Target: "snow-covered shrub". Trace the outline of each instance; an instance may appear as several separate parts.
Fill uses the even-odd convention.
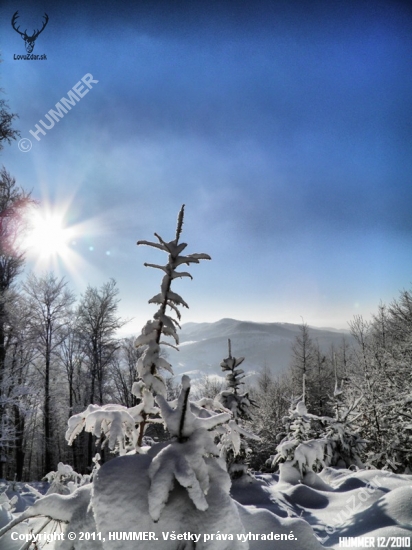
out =
[[[100,468],[100,456],[98,452],[92,460],[94,465],[91,474],[78,474],[69,464],[58,463],[57,471],[52,471],[44,476],[44,481],[47,481],[50,485],[46,493],[46,496],[51,494],[68,495],[74,493],[79,488],[92,482],[94,476]],[[32,487],[27,485],[26,486],[33,495],[37,498],[43,498],[42,494]]]
[[[17,494],[10,499],[9,499],[5,491],[0,494],[0,528],[1,528],[8,524],[13,518],[12,513],[15,509],[18,499]]]
[[[26,509],[33,502],[33,498],[37,498],[42,495],[32,487],[26,485],[24,488],[21,483],[14,480],[10,482],[5,482],[5,488],[2,493],[2,494],[6,496],[12,504],[13,508],[13,513],[20,513]]]
[[[68,429],[66,433],[66,439],[70,446],[76,437],[83,429],[87,432],[92,433],[97,439],[102,448],[107,445],[111,450],[121,455],[136,448],[138,434],[137,425],[143,421],[143,411],[149,411],[153,414],[159,413],[159,409],[154,406],[154,399],[152,394],[144,388],[141,394],[134,383],[132,391],[141,398],[141,402],[134,407],[128,408],[122,405],[115,404],[115,405],[110,404],[101,406],[95,405],[89,405],[86,410],[71,417],[68,423]]]
[[[92,484],[88,484],[78,488],[72,493],[65,495],[54,493],[40,498],[31,506],[0,530],[0,538],[6,535],[11,530],[26,534],[36,535],[40,533],[50,534],[55,533],[63,533],[62,540],[54,541],[54,548],[61,550],[87,550],[100,550],[102,546],[99,540],[93,541],[90,534],[87,540],[72,542],[67,536],[67,532],[75,532],[92,533],[96,532],[96,527],[93,510],[90,506]]]
[[[322,438],[320,439],[314,439],[300,443],[294,450],[294,455],[292,463],[299,471],[302,474],[306,474],[313,471],[317,472],[321,470],[326,466],[325,459],[326,457],[330,456],[330,440]]]
[[[292,461],[296,464],[295,456],[295,452],[298,446],[303,443],[320,437],[322,432],[321,418],[316,415],[308,413],[305,403],[299,400],[295,407],[291,406],[289,413],[283,420],[285,431],[280,443],[276,449],[276,454],[269,459],[267,466],[272,469],[275,470],[279,464],[288,461]]]
[[[76,488],[82,484],[83,476],[74,471],[71,466],[60,462],[58,465],[57,471],[50,471],[44,478],[50,485],[50,486],[46,494],[51,494],[55,493],[60,494],[71,494]]]
[[[359,467],[364,467],[361,457],[367,442],[361,438],[359,429],[356,425],[356,421],[360,415],[358,411],[358,405],[362,398],[353,398],[349,404],[345,404],[343,392],[336,383],[333,399],[334,417],[319,416],[308,413],[306,406],[302,400],[298,402],[295,409],[290,411],[289,415],[285,419],[288,432],[276,449],[277,453],[269,458],[268,465],[274,470],[279,463],[289,462],[297,468],[301,474],[313,471],[319,471],[326,466],[348,467],[352,465]]]

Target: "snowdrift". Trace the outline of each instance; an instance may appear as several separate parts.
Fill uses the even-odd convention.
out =
[[[178,550],[194,548],[193,541],[189,536],[197,535],[196,549],[233,550],[241,549],[266,550],[276,547],[288,550],[318,550],[324,548],[339,549],[339,539],[346,536],[347,549],[359,548],[359,537],[369,537],[377,548],[379,542],[390,545],[389,537],[393,537],[397,548],[410,548],[412,536],[412,476],[376,470],[361,470],[356,472],[326,468],[320,474],[310,473],[300,480],[294,468],[283,465],[280,476],[274,474],[248,475],[234,482],[228,495],[229,479],[224,469],[214,465],[209,469],[210,488],[206,497],[209,507],[204,511],[196,509],[186,490],[176,482],[158,522],[154,522],[149,513],[148,496],[150,482],[148,470],[155,454],[154,449],[146,455],[127,455],[108,462],[97,473],[93,483],[80,488],[70,495],[52,494],[38,500],[23,512],[11,514],[5,492],[1,502],[3,523],[18,518],[28,517],[5,533],[0,540],[0,550],[18,550],[24,543],[11,540],[11,532],[28,533],[44,523],[44,515],[69,522],[58,525],[66,532],[100,532],[102,540],[53,541],[43,547],[47,550],[87,549],[94,550],[126,550],[138,547],[143,550]],[[118,540],[119,533],[146,532],[159,540]],[[47,528],[51,532],[58,524],[53,520]],[[42,518],[28,518],[42,513]]]
[[[282,548],[298,550],[317,548],[341,548],[338,541],[343,538],[372,537],[376,548],[380,538],[387,545],[389,537],[396,537],[400,548],[410,548],[412,544],[412,475],[399,475],[377,470],[362,470],[356,472],[326,468],[319,474],[311,472],[300,481],[297,478],[295,469],[282,464],[280,477],[276,475],[258,475],[256,479],[249,477],[247,485],[245,480],[234,483],[231,493],[236,500],[244,506],[239,507],[242,521],[246,531],[258,532],[270,525],[278,532],[286,532],[293,528],[297,541],[282,541]],[[258,549],[271,548],[266,543],[250,540],[250,549]],[[359,541],[354,541],[353,545],[346,539],[348,549],[358,548]],[[291,524],[289,518],[298,518],[302,524]],[[315,542],[311,536],[317,537]]]

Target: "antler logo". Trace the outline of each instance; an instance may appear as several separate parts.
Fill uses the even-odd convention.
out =
[[[16,28],[16,22],[18,18],[18,11],[16,11],[13,16],[11,22],[13,29],[21,35],[25,43],[25,47],[28,54],[32,53],[35,45],[35,41],[46,26],[48,22],[49,18],[45,12],[44,17],[43,27],[39,30],[34,31],[30,37],[27,33],[27,28],[24,33],[19,30],[20,26]]]

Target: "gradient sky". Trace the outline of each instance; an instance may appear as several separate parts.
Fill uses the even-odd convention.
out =
[[[79,230],[69,245],[74,253],[68,258],[55,258],[50,266],[30,258],[27,267],[40,273],[53,266],[59,275],[66,275],[73,289],[80,294],[88,283],[99,287],[111,277],[119,282],[121,315],[134,318],[126,330],[137,331],[154,310],[146,301],[159,290],[159,272],[143,267],[143,261],[161,262],[166,256],[136,244],[137,239],[151,239],[154,231],[171,241],[180,204],[187,204],[183,238],[190,252],[208,252],[213,260],[191,268],[194,280],[177,281],[174,287],[190,305],[182,321],[215,321],[225,317],[256,321],[301,323],[301,316],[310,325],[344,328],[356,313],[369,318],[381,301],[388,303],[412,282],[412,10],[410,2],[352,0],[245,2],[232,1],[34,2],[3,0],[0,10],[1,85],[12,110],[20,115],[15,127],[34,144],[27,154],[20,151],[16,142],[2,151],[0,162],[44,205],[66,210],[66,224]],[[100,82],[37,143],[28,132],[87,72]],[[39,28],[46,11],[50,23],[37,40],[33,53],[47,55],[47,61],[15,61],[12,56],[25,53],[23,39],[10,27],[11,16],[19,9],[21,30]]]

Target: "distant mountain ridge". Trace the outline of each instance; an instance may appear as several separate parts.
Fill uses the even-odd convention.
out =
[[[207,375],[214,375],[223,376],[219,365],[223,359],[228,356],[228,346],[227,341],[230,337],[232,344],[232,354],[237,357],[245,357],[244,366],[247,373],[251,375],[258,372],[267,365],[274,373],[280,373],[288,367],[291,359],[291,347],[300,330],[300,325],[285,323],[259,323],[225,318],[213,323],[184,323],[179,333],[180,339],[179,352],[172,349],[168,350],[168,359],[172,364],[175,375],[189,374],[193,378],[197,378]],[[315,328],[309,327],[311,337],[314,341],[318,341],[321,348],[326,353],[333,344],[337,348],[341,345],[344,337],[350,342],[351,337],[348,331],[332,329]]]

